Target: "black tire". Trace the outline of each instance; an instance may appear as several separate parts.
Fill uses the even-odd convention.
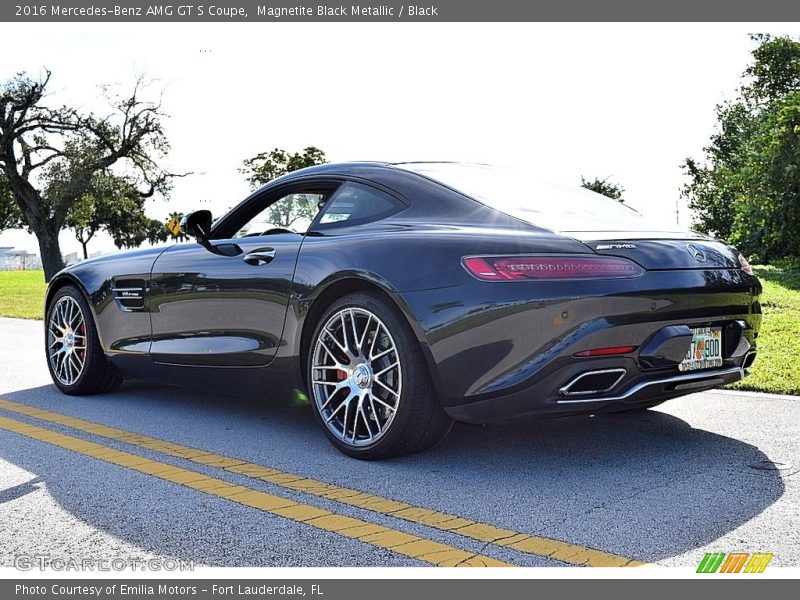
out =
[[[58,290],[49,303],[45,317],[45,350],[47,365],[54,383],[59,390],[68,395],[88,395],[109,392],[117,388],[124,381],[116,373],[114,368],[108,361],[101,346],[91,311],[83,294],[74,285],[66,285]],[[83,328],[77,326],[76,331],[85,341],[85,349],[75,350],[76,360],[73,364],[79,364],[78,359],[83,358],[83,365],[75,379],[65,378],[63,371],[57,374],[51,354],[51,349],[57,349],[65,344],[55,341],[53,332],[57,331],[52,322],[54,312],[60,303],[79,309],[83,320]]]
[[[380,459],[419,452],[430,448],[443,439],[451,429],[453,421],[443,410],[436,396],[432,380],[421,349],[409,325],[396,307],[378,293],[359,292],[343,297],[327,308],[316,325],[306,357],[306,383],[315,417],[330,441],[338,450],[351,457],[368,460]],[[314,368],[314,358],[320,334],[331,346],[333,341],[323,334],[323,329],[330,319],[345,309],[352,310],[362,315],[369,313],[378,319],[390,335],[379,339],[393,341],[400,366],[400,385],[396,408],[390,422],[381,433],[378,419],[368,407],[364,409],[361,428],[369,428],[372,440],[372,425],[378,429],[379,437],[373,442],[367,440],[358,445],[344,440],[327,426],[321,411],[324,393],[319,391],[326,388],[312,383],[315,371],[318,376],[324,372]],[[362,347],[367,345],[366,336],[377,338],[379,333],[370,334],[369,320],[366,324]],[[368,380],[373,381],[379,375],[377,368]],[[346,422],[343,437],[347,437]],[[372,395],[373,383],[367,396]],[[350,393],[347,387],[342,393]],[[373,327],[379,327],[373,320]]]

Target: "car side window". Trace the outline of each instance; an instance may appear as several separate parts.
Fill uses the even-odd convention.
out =
[[[406,208],[405,204],[390,195],[371,187],[351,182],[348,182],[341,186],[325,205],[322,214],[314,228],[321,229],[362,224],[379,220],[397,213]]]
[[[266,207],[250,219],[232,235],[233,239],[258,236],[282,232],[305,233],[316,216],[325,199],[325,194],[318,192],[309,193],[299,192],[286,195]]]

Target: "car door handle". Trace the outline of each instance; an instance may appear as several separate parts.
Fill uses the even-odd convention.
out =
[[[276,251],[272,248],[264,248],[255,250],[246,254],[243,259],[245,263],[256,266],[269,263],[276,257]]]

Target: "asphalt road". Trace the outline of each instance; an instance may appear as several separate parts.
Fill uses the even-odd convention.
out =
[[[42,322],[0,319],[0,566],[12,566],[17,556],[143,559],[165,556],[221,566],[416,566],[499,563],[526,566],[604,565],[637,562],[696,567],[706,552],[773,552],[772,566],[800,566],[800,399],[714,392],[691,395],[638,415],[583,417],[487,427],[458,425],[444,442],[428,453],[381,462],[359,462],[337,453],[318,430],[308,408],[287,398],[245,398],[205,394],[153,383],[127,382],[113,394],[82,398],[62,396],[50,382],[41,346]],[[753,468],[780,463],[783,469]]]

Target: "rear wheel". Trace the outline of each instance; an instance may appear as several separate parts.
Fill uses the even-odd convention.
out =
[[[307,384],[312,398],[316,416],[329,440],[341,451],[356,458],[375,459],[417,452],[431,447],[447,434],[453,422],[438,403],[421,349],[410,328],[398,311],[379,295],[370,293],[357,293],[342,298],[327,309],[320,320],[313,335],[308,357]]]
[[[71,395],[86,395],[111,391],[119,385],[122,381],[106,358],[101,346],[88,304],[80,291],[72,285],[67,285],[56,292],[47,310],[45,340],[48,367],[54,383],[63,393]]]

